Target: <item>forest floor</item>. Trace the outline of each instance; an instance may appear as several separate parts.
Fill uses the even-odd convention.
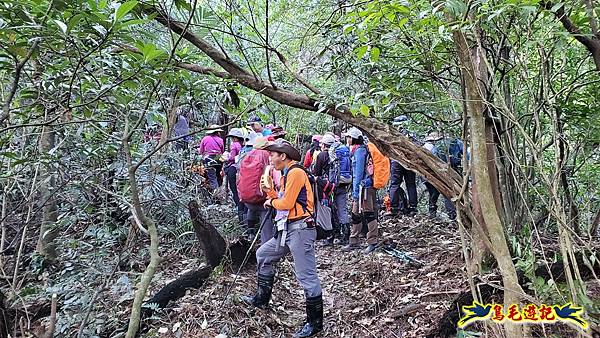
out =
[[[456,295],[468,289],[463,268],[463,261],[457,226],[444,222],[435,223],[423,216],[418,215],[412,218],[402,218],[382,221],[380,229],[383,239],[394,240],[400,250],[423,262],[423,266],[417,267],[381,251],[366,256],[360,251],[345,253],[338,247],[324,247],[317,245],[317,266],[323,289],[325,326],[323,337],[424,337],[437,323]],[[249,267],[241,273],[231,291],[226,294],[236,276],[232,273],[225,273],[213,279],[200,290],[190,292],[167,310],[168,316],[153,324],[153,330],[165,337],[232,337],[288,337],[300,327],[305,317],[303,292],[293,273],[293,263],[290,255],[279,263],[270,310],[257,310],[240,303],[239,296],[246,294],[252,294],[256,287],[254,267]]]
[[[384,218],[380,224],[381,239],[394,241],[398,249],[423,262],[423,266],[416,266],[380,250],[366,256],[360,250],[344,254],[339,246],[327,247],[317,246],[317,266],[323,290],[325,323],[321,337],[426,337],[437,329],[439,321],[459,294],[469,290],[462,254],[461,241],[457,225],[441,221],[434,221],[420,214],[413,217]],[[48,300],[51,293],[58,292],[60,301],[57,328],[58,337],[75,337],[81,328],[82,337],[120,337],[130,314],[136,281],[148,262],[147,237],[138,233],[138,240],[132,241],[124,226],[108,232],[106,225],[80,222],[68,231],[73,235],[61,244],[60,265],[36,277],[30,270],[35,268],[34,260],[27,262],[30,273],[24,274],[19,304]],[[305,317],[303,292],[293,273],[293,263],[289,255],[279,263],[270,310],[253,309],[240,301],[240,295],[253,294],[256,289],[255,266],[249,263],[234,283],[235,272],[230,269],[216,269],[211,278],[199,290],[189,290],[184,297],[155,312],[153,317],[145,321],[143,337],[290,337],[302,324]],[[161,240],[162,261],[148,293],[149,298],[168,283],[189,270],[198,268],[203,258],[199,255],[201,251],[193,233],[182,228],[169,230]],[[235,237],[235,216],[228,205],[212,205],[205,208],[208,219],[222,231],[228,241]],[[463,337],[483,337],[498,336],[485,331],[494,325],[474,325]],[[573,332],[562,325],[553,325],[552,330],[560,330],[559,335],[534,334],[534,336],[571,337],[563,332]],[[587,286],[591,299],[599,299],[600,284],[593,282]],[[29,237],[27,251],[33,250],[36,236],[32,233]],[[36,324],[41,328],[48,326],[46,319]],[[497,277],[493,269],[488,277]]]

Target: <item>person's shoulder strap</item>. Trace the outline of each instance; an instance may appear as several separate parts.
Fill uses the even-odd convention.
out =
[[[306,173],[307,173],[306,168],[305,168],[301,165],[299,163],[295,163],[289,168],[287,170],[283,177],[284,177],[284,188],[285,186],[287,181],[287,177],[288,175],[292,170],[297,168],[300,169]]]
[[[283,186],[285,187],[287,183],[287,177],[290,172],[294,169],[301,169],[305,174],[307,178],[308,181],[309,179],[309,184],[311,184],[311,188],[313,189],[313,199],[315,199],[315,193],[314,188],[315,188],[310,182],[309,176],[309,172],[303,166],[298,163],[295,163],[289,168],[283,177],[284,181],[284,185]],[[308,211],[307,206],[300,203],[303,209],[311,214],[311,216],[316,217],[309,211]]]

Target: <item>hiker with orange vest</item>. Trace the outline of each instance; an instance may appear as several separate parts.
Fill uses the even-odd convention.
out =
[[[378,225],[377,216],[375,212],[376,196],[376,188],[380,189],[387,184],[387,180],[389,180],[389,159],[385,158],[374,145],[367,145],[363,133],[358,129],[353,127],[344,134],[351,145],[352,157],[352,171],[353,175],[352,186],[352,206],[351,213],[352,227],[348,245],[342,248],[343,251],[352,251],[360,248],[359,241],[359,237],[361,233],[363,221],[367,223],[368,231],[366,237],[368,247],[363,251],[366,255],[372,252],[378,247]]]
[[[275,272],[274,265],[290,252],[292,256],[295,274],[299,283],[303,287],[306,300],[305,307],[307,316],[304,326],[292,336],[298,338],[311,337],[323,330],[323,302],[321,285],[316,266],[315,243],[317,236],[317,222],[312,216],[315,212],[313,187],[307,172],[298,163],[301,159],[301,153],[287,141],[280,139],[269,144],[265,148],[270,154],[270,160],[276,169],[284,172],[279,192],[273,189],[274,184],[269,178],[261,184],[268,196],[264,207],[271,207],[277,211],[277,235],[264,244],[256,251],[257,267],[257,292],[252,296],[245,296],[241,297],[243,301],[256,307],[263,309],[267,307],[270,301],[274,282]]]

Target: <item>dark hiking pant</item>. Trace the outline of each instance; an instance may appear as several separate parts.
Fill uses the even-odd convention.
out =
[[[425,185],[428,191],[429,197],[428,201],[429,211],[430,215],[435,215],[437,212],[437,204],[440,193],[435,187],[428,182],[425,182]],[[444,196],[444,204],[448,215],[451,220],[456,219],[456,210],[454,204],[450,199]]]
[[[406,211],[411,210],[416,210],[417,204],[416,173],[405,168],[397,161],[391,161],[391,178],[389,192],[392,211],[396,212],[400,210]],[[406,191],[401,187],[402,182],[404,182],[406,187]],[[407,197],[406,192],[408,193],[408,200]]]
[[[247,208],[247,217],[246,215],[247,225],[248,229],[254,229],[254,231],[257,231],[260,225],[264,220],[264,224],[261,230],[261,245],[265,243],[271,239],[274,235],[274,227],[272,217],[269,216],[267,211],[262,204],[255,204],[245,203],[245,207]],[[264,217],[268,217],[266,221]]]
[[[230,165],[224,168],[225,175],[229,188],[231,192],[232,198],[237,208],[238,219],[240,223],[243,223],[246,217],[247,210],[245,204],[240,202],[238,194],[236,180],[237,173],[237,169],[234,165]]]

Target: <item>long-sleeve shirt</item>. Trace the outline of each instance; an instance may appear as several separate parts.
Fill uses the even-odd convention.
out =
[[[314,209],[314,196],[307,174],[300,168],[295,168],[289,169],[298,162],[292,161],[288,167],[284,169],[284,177],[287,173],[287,178],[284,185],[284,178],[282,175],[280,186],[284,186],[283,195],[281,198],[277,198],[277,192],[273,189],[267,193],[268,197],[273,199],[272,204],[273,208],[277,210],[289,210],[288,220],[291,221],[310,216]],[[305,208],[301,207],[304,203]]]
[[[222,138],[216,135],[207,135],[202,138],[199,146],[198,151],[200,155],[221,155],[224,151],[224,143]]]
[[[304,160],[303,163],[304,167],[308,169],[311,165],[313,160],[314,153],[315,151],[319,151],[319,143],[314,141],[313,142],[305,154]]]
[[[360,146],[355,149],[352,156],[352,170],[353,175],[352,188],[352,196],[355,200],[359,198],[359,192],[364,180],[367,178],[366,167],[366,163],[368,154],[366,146]]]
[[[230,147],[229,156],[226,161],[228,165],[231,165],[235,163],[235,159],[240,153],[242,148],[240,143],[236,141],[232,141],[234,142],[231,142]]]
[[[318,177],[322,176],[327,175],[330,173],[328,172],[329,166],[329,153],[326,151],[321,151],[318,155],[316,159],[315,163],[313,167],[312,174]]]

